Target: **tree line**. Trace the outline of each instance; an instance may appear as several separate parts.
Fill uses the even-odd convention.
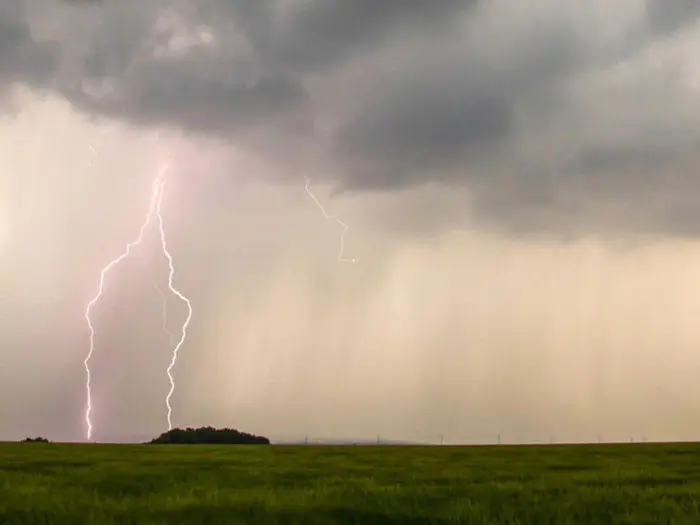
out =
[[[191,428],[189,427],[184,429],[176,428],[161,434],[161,435],[147,443],[149,444],[234,444],[257,445],[269,445],[270,441],[267,437],[251,434],[228,428],[218,429],[211,427],[207,427]]]

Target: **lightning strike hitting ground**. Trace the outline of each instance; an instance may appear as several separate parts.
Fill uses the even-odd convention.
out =
[[[167,258],[169,267],[168,280],[168,284],[170,291],[186,304],[188,311],[186,319],[182,326],[180,339],[174,347],[172,353],[172,358],[170,364],[166,370],[171,386],[165,400],[167,411],[168,430],[172,430],[172,409],[170,401],[175,389],[175,383],[172,371],[177,361],[179,350],[186,340],[188,327],[193,313],[190,301],[173,285],[174,267],[173,259],[167,247],[162,212],[163,192],[165,184],[165,177],[160,178],[160,188],[157,199],[156,208],[156,212],[161,243],[163,252]]]
[[[148,213],[140,229],[138,237],[127,245],[123,253],[112,261],[101,271],[97,295],[88,304],[85,312],[85,316],[90,332],[90,342],[89,351],[84,363],[86,374],[86,386],[87,404],[85,412],[85,420],[87,428],[87,441],[91,440],[93,428],[91,418],[92,407],[91,390],[91,375],[89,362],[94,352],[95,331],[90,315],[92,309],[103,295],[106,276],[113,268],[130,255],[133,248],[142,243],[145,233],[155,216],[157,220],[162,250],[169,264],[168,283],[170,291],[185,303],[188,308],[187,318],[182,328],[182,336],[174,347],[171,362],[167,370],[171,387],[166,399],[168,430],[172,429],[171,417],[172,411],[170,400],[175,388],[175,383],[171,372],[176,363],[179,350],[186,338],[187,330],[192,314],[192,309],[189,300],[178,290],[173,286],[174,266],[172,257],[168,250],[165,235],[162,207],[165,182],[168,166],[164,166],[160,171],[153,185],[153,190]],[[159,287],[155,285],[163,301],[163,329],[168,334],[172,347],[174,339],[172,334],[167,328],[167,314],[165,297]]]
[[[340,244],[338,256],[338,262],[344,262],[357,263],[358,261],[355,257],[347,258],[344,255],[344,249],[345,235],[350,227],[334,215],[329,215],[323,206],[309,187],[310,185],[310,180],[308,177],[304,177],[305,181],[305,190],[307,194],[315,203],[322,213],[325,219],[335,221],[343,228],[340,239]]]
[[[85,421],[87,428],[86,436],[88,441],[91,441],[92,429],[91,414],[92,410],[91,387],[91,374],[89,363],[94,351],[95,330],[90,315],[93,308],[103,295],[105,283],[105,279],[108,273],[123,260],[129,256],[133,248],[142,243],[146,231],[153,218],[154,214],[158,212],[158,205],[159,197],[162,191],[162,183],[161,179],[164,174],[163,172],[156,180],[153,185],[153,191],[148,213],[139,231],[138,238],[125,246],[125,250],[101,270],[98,291],[92,300],[88,304],[85,313],[85,318],[87,322],[89,330],[89,351],[84,361],[84,365],[86,373],[86,398]]]

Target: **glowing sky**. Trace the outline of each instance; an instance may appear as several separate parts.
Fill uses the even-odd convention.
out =
[[[430,441],[492,441],[500,431],[505,441],[700,438],[700,293],[700,60],[700,3],[694,0],[533,0],[529,2],[460,0],[105,0],[101,1],[3,0],[0,4],[0,414],[0,440],[39,435],[54,439],[83,439],[84,369],[88,341],[83,308],[97,290],[100,269],[135,236],[148,206],[152,180],[163,161],[173,161],[163,208],[178,288],[190,298],[196,312],[176,369],[174,424],[230,426],[280,439],[375,437]],[[156,284],[165,289],[167,270],[154,227],[135,256],[110,275],[104,300],[94,309],[97,347],[92,361],[95,439],[136,439],[163,431],[170,351]],[[326,209],[347,223],[346,252],[358,264],[338,264],[339,224],[326,220],[304,190],[306,176]],[[177,331],[186,311],[173,297],[168,302],[171,330]]]

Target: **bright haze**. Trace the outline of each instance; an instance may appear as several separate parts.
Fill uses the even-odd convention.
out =
[[[700,3],[695,0],[489,0],[105,0],[101,1],[1,0],[0,17],[0,440],[40,435],[56,440],[84,440],[85,358],[89,344],[84,308],[97,291],[99,271],[139,233],[159,166],[172,162],[163,210],[177,287],[191,300],[195,315],[174,372],[173,423],[178,426],[230,426],[276,439],[373,439],[460,442],[502,442],[700,439],[700,89]],[[140,248],[108,277],[104,297],[92,313],[97,335],[92,362],[94,440],[135,439],[165,431],[170,353],[157,286],[166,289],[167,265],[153,227]],[[359,258],[357,264],[337,262],[340,225],[325,218],[304,190],[304,176],[328,211],[347,223],[346,256]],[[187,312],[180,302],[168,295],[168,328],[176,333]]]

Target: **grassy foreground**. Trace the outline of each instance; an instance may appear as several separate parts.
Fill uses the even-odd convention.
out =
[[[20,525],[203,524],[304,524],[535,524],[700,524],[700,444],[640,445],[453,447],[316,447],[71,445],[0,443],[0,524]]]

